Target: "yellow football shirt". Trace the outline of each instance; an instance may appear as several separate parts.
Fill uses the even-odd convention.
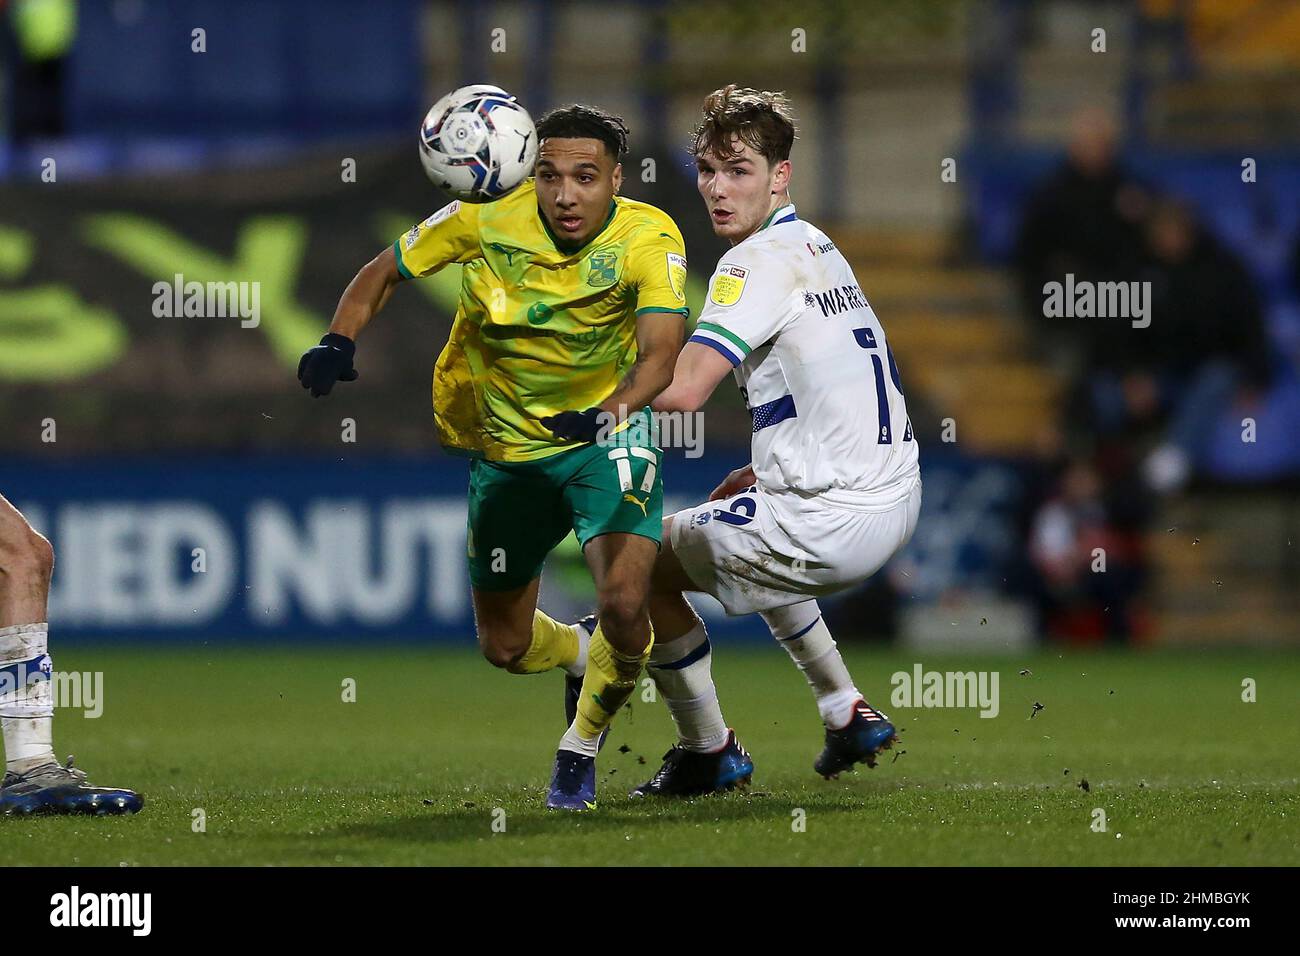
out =
[[[645,203],[615,196],[604,228],[582,248],[569,252],[558,246],[538,207],[532,179],[501,199],[485,204],[454,202],[413,227],[393,244],[400,272],[408,278],[428,276],[451,262],[464,263],[458,307],[451,333],[434,369],[433,406],[439,440],[449,450],[501,461],[533,461],[576,446],[554,438],[539,419],[564,410],[589,408],[604,402],[636,359],[636,316],[648,312],[687,314],[684,245],[679,229],[666,213]]]

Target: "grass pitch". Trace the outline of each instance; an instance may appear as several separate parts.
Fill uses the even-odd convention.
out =
[[[779,648],[718,647],[714,669],[726,716],[757,763],[749,791],[685,802],[628,800],[626,791],[652,774],[674,736],[663,704],[635,701],[618,722],[598,766],[600,808],[594,813],[561,816],[542,807],[554,749],[563,728],[560,675],[521,678],[495,671],[470,651],[402,649],[277,649],[210,646],[198,649],[71,647],[56,651],[60,670],[104,671],[104,713],[96,720],[62,708],[56,717],[55,740],[60,756],[72,751],[94,780],[140,790],[146,809],[133,818],[0,818],[7,865],[748,865],[1296,865],[1300,858],[1300,657],[1253,653],[1041,653],[1002,659],[921,657],[927,670],[999,670],[1002,712],[982,720],[976,710],[891,708],[889,675],[912,670],[916,652],[845,649],[850,668],[871,701],[891,714],[902,733],[901,756],[886,753],[880,766],[825,783],[810,770],[821,743],[820,724],[804,681]],[[1241,702],[1241,682],[1257,681],[1258,703]],[[356,680],[356,703],[342,702],[344,678]],[[1106,811],[1106,832],[1092,830],[1096,807]],[[196,809],[203,811],[207,832],[195,832]]]

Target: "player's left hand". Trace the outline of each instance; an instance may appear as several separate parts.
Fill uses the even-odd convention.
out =
[[[539,419],[542,425],[549,429],[558,438],[588,443],[594,443],[597,439],[601,426],[601,408],[593,407],[582,411],[566,411]]]
[[[321,340],[320,344],[310,349],[302,356],[298,368],[298,378],[304,389],[310,389],[313,398],[328,395],[337,381],[349,382],[357,380],[358,374],[353,365],[355,345],[352,339],[337,333],[328,333]]]

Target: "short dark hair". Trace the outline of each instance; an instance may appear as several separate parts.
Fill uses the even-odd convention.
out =
[[[600,140],[617,163],[626,154],[629,129],[622,118],[597,107],[581,104],[573,104],[551,110],[541,117],[535,125],[539,143],[546,138],[588,138]]]
[[[696,158],[708,153],[730,158],[738,152],[733,143],[735,137],[765,157],[770,165],[788,159],[797,132],[788,98],[781,92],[760,91],[731,84],[708,95],[702,107],[703,120],[694,131],[691,152]]]

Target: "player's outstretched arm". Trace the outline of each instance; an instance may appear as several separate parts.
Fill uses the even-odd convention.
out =
[[[353,365],[356,337],[386,303],[393,289],[402,278],[393,248],[387,248],[363,267],[348,285],[341,298],[328,332],[318,345],[306,351],[299,363],[298,378],[303,388],[310,390],[313,397],[328,395],[336,381],[354,381],[359,376]]]
[[[641,409],[650,404],[672,381],[675,364],[685,338],[685,316],[676,313],[648,312],[637,317],[637,336],[638,357],[609,398],[600,407],[604,411],[616,414]]]
[[[404,278],[398,268],[393,246],[388,246],[360,270],[345,290],[336,309],[335,315],[329,329],[331,333],[343,335],[354,340],[376,314],[383,308],[396,285]]]
[[[677,411],[694,412],[701,408],[725,376],[733,367],[729,360],[708,346],[693,341],[687,343],[678,356],[670,385],[662,391],[652,403],[654,411]]]

